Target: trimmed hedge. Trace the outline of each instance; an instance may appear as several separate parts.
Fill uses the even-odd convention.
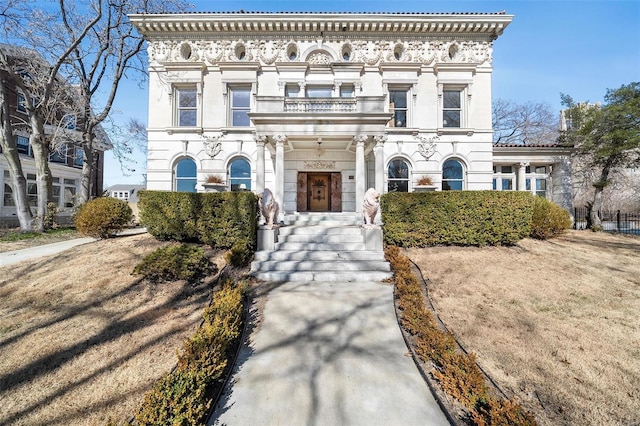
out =
[[[406,193],[386,193],[381,198],[381,206],[385,243],[402,247],[423,247],[437,245],[479,246],[494,245],[513,245],[530,234],[534,200],[534,196],[527,192],[511,191],[441,191],[436,192]]]
[[[160,240],[172,240],[186,242],[197,242],[204,243],[219,249],[228,249],[232,247],[239,241],[247,241],[251,247],[255,247],[258,218],[257,196],[251,192],[194,193],[178,192],[152,191],[139,191],[140,221],[150,234]]]

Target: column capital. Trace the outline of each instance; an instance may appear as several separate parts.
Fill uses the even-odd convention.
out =
[[[380,135],[376,135],[374,138],[375,144],[376,144],[376,148],[379,147],[381,147],[388,139],[388,135],[384,134]]]
[[[277,134],[273,136],[272,137],[273,141],[277,144],[275,145],[281,145],[285,143],[288,140],[286,135],[284,134]]]
[[[528,167],[530,164],[531,163],[527,161],[523,161],[515,164],[517,165],[516,166],[520,168],[521,167]]]
[[[367,140],[368,139],[368,135],[364,134],[359,134],[353,137],[354,142],[359,145],[363,145]]]
[[[254,141],[260,146],[264,146],[267,141],[267,136],[263,134],[254,134],[253,137]]]

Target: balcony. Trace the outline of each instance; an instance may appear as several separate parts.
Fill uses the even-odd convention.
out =
[[[284,112],[326,113],[335,113],[356,112],[357,100],[354,98],[284,98]]]

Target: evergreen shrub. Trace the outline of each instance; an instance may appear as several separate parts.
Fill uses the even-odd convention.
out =
[[[223,373],[233,358],[232,349],[240,336],[243,322],[242,320],[245,286],[228,279],[214,295],[211,305],[203,312],[204,323],[195,334],[184,342],[182,350],[178,353],[178,364],[176,369],[161,380],[145,395],[145,399],[136,416],[137,425],[195,425],[204,424],[215,386],[220,386]]]
[[[186,242],[199,242],[207,244],[216,249],[230,249],[238,242],[243,240],[247,241],[251,249],[255,248],[258,216],[257,203],[257,196],[251,192],[190,193],[180,192],[150,191],[146,190],[139,193],[139,203],[141,224],[146,227],[149,233],[159,240],[170,240]]]
[[[126,227],[130,222],[132,218],[132,210],[126,202],[110,197],[101,197],[89,201],[80,206],[75,216],[75,223],[76,229],[81,233],[96,238],[109,238]]]
[[[145,227],[149,233],[159,240],[169,240],[185,242],[198,242],[198,236],[196,224],[199,207],[199,198],[197,193],[181,192],[153,191],[143,190],[138,193],[139,200],[140,224]]]
[[[141,275],[146,279],[152,282],[167,282],[179,280],[185,280],[189,282],[193,282],[208,275],[216,272],[217,268],[205,255],[204,250],[199,247],[182,244],[160,248],[147,255],[133,270],[133,275]]]
[[[381,198],[381,206],[385,243],[402,247],[422,247],[438,245],[476,246],[497,245],[513,245],[530,234],[533,208],[533,197],[530,193],[514,191],[440,191],[436,192],[402,193],[386,193]]]
[[[572,225],[569,212],[552,202],[542,197],[534,197],[534,203],[531,228],[531,237],[538,239],[547,239],[556,237],[566,232]]]
[[[198,213],[197,227],[200,239],[204,243],[219,249],[230,249],[238,242],[246,242],[252,249],[256,245],[258,214],[257,203],[258,199],[256,195],[248,192],[234,192],[204,193],[198,194],[201,201],[201,207]]]

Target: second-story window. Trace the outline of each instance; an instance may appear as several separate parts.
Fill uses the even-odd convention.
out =
[[[306,86],[306,98],[332,98],[332,86]]]
[[[16,108],[18,112],[27,113],[26,104],[26,99],[23,93],[17,93],[17,104]]]
[[[64,115],[61,121],[61,127],[65,129],[71,130],[75,130],[76,128],[76,116],[73,114],[68,114]]]
[[[353,98],[354,96],[354,86],[350,84],[344,84],[340,86],[340,97],[345,98]]]
[[[190,87],[184,87],[176,88],[175,97],[176,95],[176,123],[178,127],[195,127],[197,124],[197,90],[195,86]]]
[[[443,127],[452,127],[457,128],[461,127],[462,110],[461,97],[461,91],[457,90],[445,89],[443,92]]]
[[[78,167],[82,167],[83,166],[84,156],[84,152],[82,147],[75,147],[74,158],[74,166]]]
[[[30,153],[30,149],[29,138],[22,136],[18,135],[17,137],[16,135],[16,143],[18,152],[21,153],[29,155]]]
[[[393,116],[389,124],[390,127],[407,127],[407,117],[408,113],[407,104],[407,90],[401,90],[393,89],[389,91],[389,112],[393,114]]]
[[[248,114],[250,112],[251,92],[251,87],[232,87],[230,90],[230,97],[231,101],[230,106],[231,126],[236,127],[243,127],[250,126],[250,120]]]

